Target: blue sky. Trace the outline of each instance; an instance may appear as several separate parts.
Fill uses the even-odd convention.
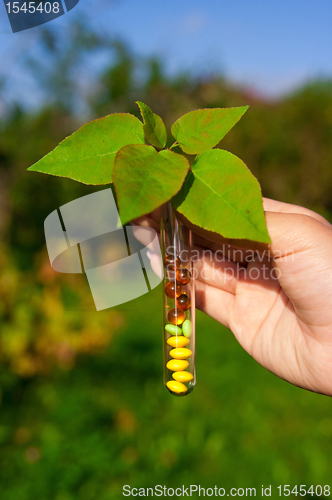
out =
[[[110,27],[120,33],[124,33],[138,52],[147,53],[154,52],[166,56],[166,62],[170,71],[186,68],[196,71],[202,70],[219,69],[232,79],[249,84],[266,93],[279,93],[309,77],[332,75],[332,2],[328,0],[313,1],[303,0],[278,1],[274,0],[230,0],[180,1],[170,0],[166,2],[142,0],[118,0],[110,11],[109,19],[105,19]]]
[[[233,81],[246,84],[261,93],[273,97],[288,91],[310,78],[323,77],[332,77],[332,0],[309,1],[305,0],[218,0],[207,0],[203,2],[196,0],[170,0],[166,2],[145,0],[80,0],[78,6],[66,15],[52,22],[53,28],[60,34],[67,28],[70,18],[88,12],[94,25],[126,40],[136,55],[158,55],[163,58],[168,72],[174,73],[180,70],[189,70],[195,73],[219,71]],[[38,28],[15,34],[11,34],[3,5],[0,5],[0,75],[19,72],[21,59],[29,51],[38,50]]]

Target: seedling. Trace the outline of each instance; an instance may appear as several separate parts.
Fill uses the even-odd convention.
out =
[[[28,169],[56,176],[67,177],[83,183],[95,185],[114,184],[122,224],[152,211],[169,200],[176,210],[194,224],[204,229],[232,239],[246,239],[263,243],[270,243],[265,222],[259,183],[242,161],[230,152],[215,147],[246,111],[247,107],[200,109],[185,114],[173,124],[171,131],[175,141],[170,148],[166,148],[167,135],[165,126],[161,118],[150,110],[145,104],[138,102],[144,123],[129,113],[115,113],[89,122],[65,139],[52,151]],[[173,150],[176,146],[186,154],[196,156],[191,166],[186,156]]]

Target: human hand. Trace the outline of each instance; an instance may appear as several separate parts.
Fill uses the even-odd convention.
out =
[[[195,262],[195,274],[196,306],[231,330],[242,347],[260,364],[278,376],[300,387],[332,396],[332,260],[329,253],[332,248],[332,225],[316,213],[301,207],[264,198],[265,217],[272,243],[267,250],[259,251],[238,248],[230,244],[223,244],[195,235],[194,239],[198,256]],[[157,211],[147,217],[143,217],[133,223],[152,227],[158,231],[161,212]],[[156,271],[160,264],[153,255],[152,264]]]

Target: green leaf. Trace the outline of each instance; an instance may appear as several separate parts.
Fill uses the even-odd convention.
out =
[[[123,225],[127,223],[131,220],[150,212],[169,200],[179,191],[189,169],[189,162],[185,157],[168,150],[164,150],[158,153],[152,146],[142,145],[129,145],[124,147],[117,153],[113,173],[113,180],[117,197],[121,222]]]
[[[172,125],[171,132],[174,137],[183,151],[188,154],[199,154],[208,149],[215,147],[233,126],[238,122],[249,106],[242,107],[224,108],[201,109],[190,112],[182,116]]]
[[[159,115],[153,113],[149,107],[142,102],[136,101],[140,109],[144,122],[144,130],[146,138],[151,145],[159,149],[163,149],[165,147],[167,139],[167,135],[166,128],[162,120]]]
[[[242,161],[234,155],[226,151],[218,149],[212,149],[202,153],[196,158],[181,190],[172,201],[175,208],[194,224],[207,230],[215,232],[227,238],[236,239],[247,239],[259,242],[270,243],[265,221],[260,187],[257,180]]]
[[[100,185],[112,182],[112,171],[116,154],[123,146],[134,143],[139,144],[145,144],[143,125],[139,119],[129,113],[116,113],[89,122],[61,142],[56,148],[28,169],[30,171],[40,172],[56,176],[67,177],[86,184]]]

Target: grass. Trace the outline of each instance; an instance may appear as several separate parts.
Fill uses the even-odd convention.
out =
[[[238,344],[229,331],[202,313],[197,313],[196,344],[197,370],[197,387],[188,397],[175,398],[164,388],[162,380],[161,291],[159,287],[148,294],[117,308],[124,318],[124,324],[105,353],[92,357],[82,357],[71,371],[58,370],[46,377],[37,377],[28,381],[14,379],[3,373],[2,384],[4,388],[0,430],[0,500],[116,500],[123,498],[122,489],[125,484],[134,487],[153,487],[158,484],[170,487],[197,485],[204,487],[256,487],[258,497],[262,486],[272,485],[272,498],[278,498],[276,486],[280,485],[329,484],[332,461],[330,450],[332,437],[331,398],[311,393],[292,386],[260,367]]]

